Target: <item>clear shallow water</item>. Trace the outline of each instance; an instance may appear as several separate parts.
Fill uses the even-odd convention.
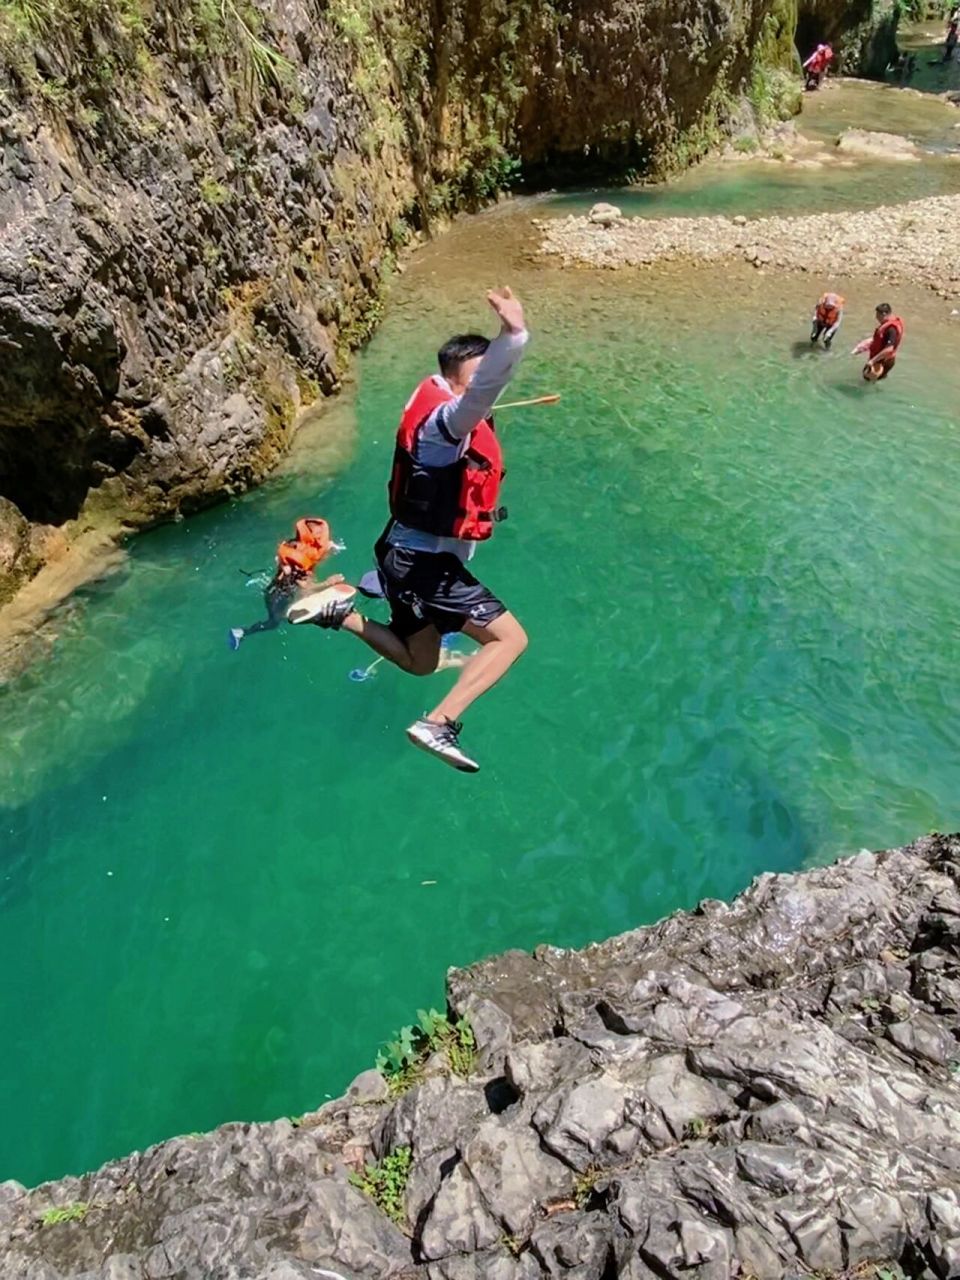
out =
[[[831,152],[838,136],[847,129],[879,130],[911,137],[926,153],[918,162],[863,160],[843,165],[827,161],[818,170],[768,159],[708,161],[667,184],[619,189],[609,197],[629,216],[654,217],[746,214],[754,216],[847,211],[960,192],[960,111],[925,92],[902,92],[893,86],[845,79],[804,97],[803,114],[796,120],[800,134]],[[586,212],[603,193],[588,191],[559,195],[554,204],[568,213]],[[942,75],[951,81],[938,88],[960,87],[960,63],[953,63]],[[927,38],[909,29],[907,43]],[[942,73],[930,67],[930,75],[939,79]],[[919,73],[915,84],[927,87]]]
[[[0,762],[0,1029],[0,1176],[32,1181],[81,1169],[173,1133],[311,1109],[371,1062],[378,1043],[420,1005],[441,1001],[444,968],[511,946],[581,944],[741,887],[753,876],[956,825],[960,759],[957,602],[960,597],[956,332],[925,294],[898,298],[911,321],[904,357],[886,387],[864,388],[845,349],[868,328],[874,290],[854,289],[839,351],[821,358],[804,348],[810,304],[823,282],[786,282],[745,269],[631,275],[564,273],[529,261],[528,207],[465,224],[420,255],[398,286],[386,322],[360,363],[359,388],[304,438],[289,474],[242,501],[136,540],[125,572],[89,590],[53,658],[0,696],[7,741]],[[528,300],[536,341],[515,391],[564,393],[560,408],[503,417],[512,515],[476,566],[528,626],[532,645],[521,666],[469,715],[467,740],[484,769],[468,780],[410,750],[402,730],[451,676],[420,683],[386,668],[363,686],[347,680],[366,652],[348,637],[289,628],[227,652],[226,628],[257,616],[259,601],[240,571],[269,567],[275,543],[307,509],[326,515],[349,548],[334,567],[356,576],[381,525],[390,440],[400,405],[451,328],[485,323],[480,288],[507,275]]]

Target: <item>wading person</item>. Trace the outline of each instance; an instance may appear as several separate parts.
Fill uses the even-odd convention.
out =
[[[836,293],[828,292],[823,294],[816,305],[812,319],[811,342],[815,344],[822,338],[824,348],[829,349],[842,322],[845,299]]]
[[[894,366],[904,331],[904,323],[899,317],[892,314],[892,309],[889,303],[881,303],[875,309],[877,325],[871,338],[865,339],[854,348],[852,354],[867,354],[868,359],[863,369],[863,379],[871,382],[885,379]]]
[[[498,504],[504,471],[500,443],[491,417],[494,404],[512,377],[528,338],[522,307],[508,288],[488,293],[487,299],[500,321],[500,334],[491,341],[475,333],[452,337],[438,352],[439,372],[419,384],[402,412],[388,489],[390,519],[375,548],[380,584],[391,607],[391,621],[385,626],[363,617],[348,601],[336,602],[297,620],[351,632],[377,653],[412,675],[428,675],[439,668],[442,635],[461,631],[481,645],[444,699],[406,730],[410,742],[463,772],[476,772],[480,766],[460,748],[461,715],[499,680],[527,647],[527,636],[512,612],[466,568],[478,543],[492,536],[494,523],[507,514]]]
[[[805,89],[809,91],[819,89],[834,58],[834,54],[831,45],[821,43],[803,64],[803,69],[806,74]]]

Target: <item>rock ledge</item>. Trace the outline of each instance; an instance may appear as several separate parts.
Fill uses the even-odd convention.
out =
[[[883,854],[862,853],[828,868],[794,875],[762,875],[730,905],[715,901],[586,949],[508,953],[447,976],[451,1013],[470,1016],[480,1045],[476,1070],[461,1080],[435,1055],[416,1087],[394,1100],[374,1072],[361,1075],[345,1096],[293,1124],[226,1125],[212,1134],[177,1138],[88,1174],[26,1191],[14,1183],[0,1186],[0,1271],[6,1280],[200,1280],[300,1280],[319,1275],[467,1280],[609,1279],[874,1276],[872,1265],[899,1262],[910,1276],[946,1279],[960,1272],[960,836],[934,836]],[[349,1182],[350,1171],[402,1147],[413,1151],[400,1227]],[[41,1225],[51,1206],[89,1206],[80,1220]]]

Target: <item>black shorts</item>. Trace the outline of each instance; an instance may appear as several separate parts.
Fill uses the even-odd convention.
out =
[[[461,631],[468,620],[484,627],[507,612],[506,606],[472,575],[455,554],[417,551],[392,546],[381,540],[377,545],[375,552],[386,597],[391,605],[390,629],[402,640],[432,624],[441,634]]]

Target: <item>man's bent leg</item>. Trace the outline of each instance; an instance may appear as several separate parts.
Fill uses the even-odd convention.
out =
[[[344,621],[341,629],[354,634],[376,653],[409,674],[420,675],[430,674],[438,668],[440,651],[440,634],[432,624],[426,624],[422,629],[403,639],[387,626],[373,621],[354,611]]]
[[[485,626],[469,622],[464,625],[463,632],[482,646],[465,667],[453,688],[426,718],[432,722],[457,721],[471,704],[497,682],[527,648],[527,635],[513,614],[506,612]]]

